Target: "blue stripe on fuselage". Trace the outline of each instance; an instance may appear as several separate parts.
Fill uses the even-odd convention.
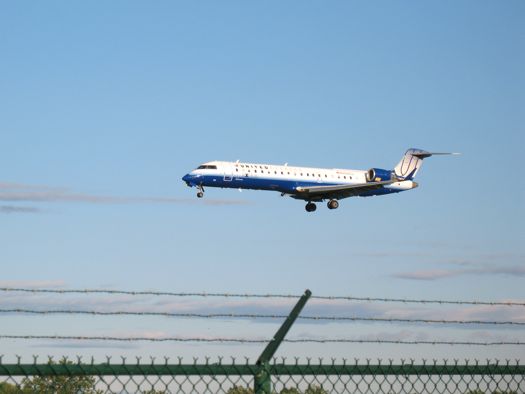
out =
[[[262,190],[277,191],[285,193],[295,193],[298,186],[305,187],[309,186],[332,185],[336,185],[336,183],[329,183],[313,182],[297,181],[286,179],[264,178],[233,176],[231,181],[226,181],[223,176],[215,175],[204,175],[199,178],[199,182],[204,186],[212,187],[231,188],[239,188],[255,190]]]
[[[289,194],[296,194],[296,187],[327,186],[344,185],[350,183],[342,183],[306,181],[298,181],[287,179],[263,178],[234,176],[229,180],[224,180],[223,175],[201,175],[198,179],[198,184],[207,187],[232,188],[238,188],[256,190],[261,190],[276,191]],[[399,190],[381,188],[364,192],[359,195],[366,196],[381,195],[400,192]]]

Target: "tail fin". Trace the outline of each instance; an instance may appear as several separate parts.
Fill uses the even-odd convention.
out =
[[[429,152],[419,149],[412,148],[407,150],[404,156],[394,169],[394,172],[397,177],[404,180],[411,180],[414,178],[422,164],[423,159],[427,158],[433,155],[457,155],[460,153],[433,153]]]

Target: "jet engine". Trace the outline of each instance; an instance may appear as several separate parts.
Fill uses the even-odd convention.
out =
[[[366,180],[369,182],[374,182],[387,181],[395,178],[395,176],[394,171],[375,168],[372,168],[367,171],[366,176]]]

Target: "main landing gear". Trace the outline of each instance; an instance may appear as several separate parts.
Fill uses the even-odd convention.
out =
[[[333,199],[327,203],[327,207],[332,210],[335,209],[339,208],[339,204],[337,200]],[[312,202],[308,202],[305,207],[306,211],[309,212],[314,212],[316,209],[316,204]]]
[[[316,204],[312,202],[308,202],[305,207],[306,211],[308,212],[312,212],[316,210]]]
[[[202,185],[198,185],[197,188],[198,189],[197,196],[198,198],[202,198],[204,195],[204,189]]]
[[[339,204],[337,200],[333,199],[327,203],[327,207],[332,210],[333,209],[337,209],[339,206]]]

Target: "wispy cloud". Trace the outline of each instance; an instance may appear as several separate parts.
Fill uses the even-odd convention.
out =
[[[0,280],[0,287],[9,288],[20,288],[41,289],[45,288],[50,289],[54,289],[61,288],[65,287],[66,283],[62,280]]]
[[[62,189],[48,186],[44,185],[31,185],[19,183],[11,182],[0,182],[0,191],[3,190],[11,191],[20,190],[25,190],[23,191],[32,190],[39,191],[47,190],[51,191],[64,190]]]
[[[124,342],[106,341],[90,340],[80,341],[65,339],[67,340],[56,341],[40,340],[31,347],[37,348],[57,348],[80,349],[91,349],[95,348],[106,349],[137,349],[141,347],[141,344],[136,342]],[[102,334],[96,333],[88,333],[90,332],[78,335],[109,337],[135,337],[157,339],[171,336],[168,332],[162,331],[140,330],[128,330],[124,331],[120,330],[111,330]]]
[[[135,203],[158,204],[200,204],[216,206],[219,205],[244,205],[249,203],[247,201],[234,199],[206,199],[200,200],[188,198],[144,196],[117,196],[82,193],[74,192],[64,188],[58,188],[42,185],[24,185],[26,184],[0,182],[0,201],[9,202],[30,202],[34,203],[43,202],[56,203],[65,202],[99,204],[126,204]],[[27,211],[29,208],[9,206],[11,213]]]
[[[491,320],[502,321],[509,320],[507,321],[525,322],[525,312],[524,308],[512,308],[489,305],[480,305],[478,306],[466,307],[452,310],[449,315],[452,319],[463,320]],[[513,302],[517,300],[503,300],[503,302]]]
[[[5,205],[1,205],[0,208],[0,213],[5,214],[27,213],[40,213],[43,211],[37,207],[19,206]]]
[[[508,276],[521,277],[525,276],[525,266],[515,265],[500,266],[495,264],[486,264],[474,268],[462,269],[434,270],[422,270],[407,272],[396,273],[391,276],[398,278],[413,280],[435,280],[454,277],[474,275],[485,275],[489,274],[496,275],[504,275]],[[475,265],[470,263],[469,263],[464,265]]]
[[[92,341],[47,341],[39,342],[31,346],[33,348],[54,348],[79,349],[137,349],[141,346],[139,343],[127,342],[114,342]]]
[[[420,280],[434,280],[461,275],[463,271],[443,270],[420,270],[422,271],[406,272],[393,274],[394,277],[405,279]]]

